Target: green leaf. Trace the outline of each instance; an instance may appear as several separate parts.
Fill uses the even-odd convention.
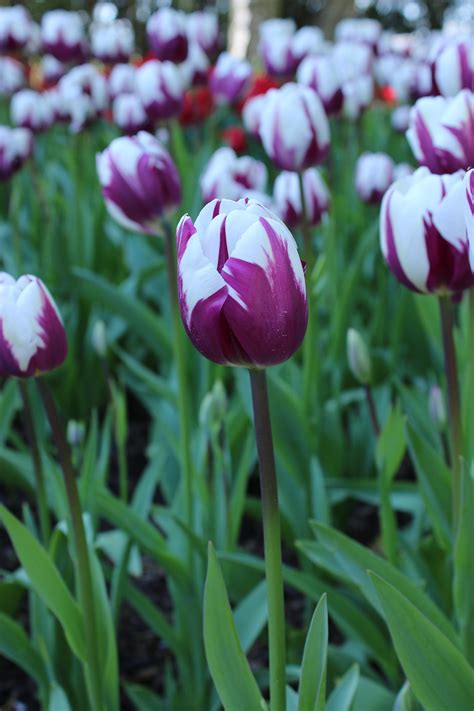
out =
[[[443,548],[450,550],[452,543],[452,521],[450,504],[451,500],[451,474],[439,453],[421,437],[413,426],[407,421],[406,429],[410,452],[413,459],[421,493],[438,541]]]
[[[307,635],[304,649],[299,687],[299,696],[298,711],[324,711],[325,707],[326,673],[328,638],[328,622],[326,593],[321,598],[315,610]]]
[[[452,708],[458,711],[472,711],[474,700],[474,671],[462,654],[440,630],[426,617],[398,590],[381,577],[371,572],[369,574],[382,604],[385,615],[400,662],[417,698],[430,711],[445,711]]]
[[[38,685],[43,692],[47,688],[48,682],[48,677],[47,670],[40,655],[28,638],[23,628],[17,622],[0,612],[0,654],[13,662],[26,672]]]
[[[138,684],[132,684],[126,683],[124,685],[125,691],[130,700],[138,711],[156,711],[163,708],[163,703],[161,698],[157,694],[146,687]]]
[[[65,692],[58,684],[54,683],[50,692],[49,699],[48,707],[48,711],[71,711],[71,707],[69,701]]]
[[[208,554],[208,566],[204,594],[204,640],[207,660],[210,672],[225,711],[260,711],[266,707],[239,641],[223,578],[212,543],[209,543]]]
[[[474,665],[474,596],[473,592],[474,568],[474,470],[461,469],[461,497],[460,518],[454,553],[454,580],[453,591],[456,614],[468,661]]]
[[[243,651],[248,652],[263,628],[267,620],[267,589],[265,581],[261,581],[239,604],[235,609],[234,614],[234,618],[236,629]]]
[[[310,522],[319,540],[333,553],[337,565],[344,570],[346,574],[365,596],[374,607],[381,613],[383,608],[373,586],[372,579],[367,575],[367,570],[371,570],[391,583],[402,593],[448,637],[459,648],[459,640],[450,622],[442,612],[421,589],[404,575],[382,558],[338,531],[314,522]]]
[[[0,517],[6,528],[21,564],[27,574],[33,588],[61,623],[71,648],[80,659],[85,659],[85,647],[82,616],[79,608],[49,556],[45,550],[23,524],[10,513],[5,507],[0,505]]]
[[[360,674],[358,665],[354,664],[336,684],[327,702],[326,711],[349,711],[354,700],[358,687]]]

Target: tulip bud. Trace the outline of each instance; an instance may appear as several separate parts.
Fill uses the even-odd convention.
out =
[[[67,340],[62,320],[53,298],[41,280],[31,275],[25,275],[16,280],[7,273],[0,273],[0,377],[31,377],[56,368],[65,360],[67,353]]]
[[[380,233],[381,247],[385,260],[397,279],[409,289],[421,293],[456,294],[474,285],[474,277],[469,264],[464,208],[465,194],[461,172],[442,176],[431,174],[427,168],[419,168],[415,173],[394,183],[385,194],[382,203],[380,217]]]
[[[93,347],[99,357],[103,358],[106,356],[108,347],[106,326],[103,320],[97,320],[94,324],[92,330],[91,339]]]
[[[25,89],[16,93],[12,98],[10,106],[10,110],[12,122],[16,125],[38,133],[44,131],[52,125],[54,117],[52,108],[46,94],[41,94],[30,89]]]
[[[265,165],[261,162],[248,156],[237,157],[236,153],[231,148],[223,147],[215,152],[202,174],[200,180],[200,184],[203,200],[206,203],[216,198],[234,200],[246,197],[248,190],[264,191],[267,179],[267,171]]]
[[[372,377],[372,370],[370,354],[362,337],[357,330],[350,328],[347,333],[347,355],[349,367],[353,375],[361,384],[366,385],[370,384]]]
[[[464,185],[466,198],[464,201],[464,212],[467,229],[467,235],[469,246],[469,252],[471,269],[474,273],[474,169],[469,170],[464,177]]]
[[[127,62],[134,49],[134,34],[132,26],[127,20],[119,20],[106,25],[100,25],[92,32],[91,39],[91,47],[93,56],[105,63],[110,64],[115,64],[121,62]]]
[[[182,111],[184,89],[179,69],[170,61],[161,62],[153,60],[142,65],[137,72],[137,92],[141,99],[148,114],[153,121],[158,121],[171,118],[178,115]]]
[[[131,64],[116,64],[111,71],[108,78],[108,92],[111,98],[114,99],[121,94],[132,93],[136,92],[136,75],[137,71],[136,67]]]
[[[217,363],[247,367],[262,368],[286,361],[299,348],[305,334],[308,315],[304,274],[295,241],[288,229],[273,213],[252,200],[215,200],[205,206],[194,224],[188,215],[183,216],[177,228],[179,305],[185,329],[194,345],[204,356]]]
[[[27,44],[30,38],[33,24],[30,13],[21,5],[16,5],[9,7],[0,7],[0,52],[10,52],[23,49]]]
[[[220,54],[210,79],[210,87],[216,101],[220,103],[227,102],[232,103],[237,101],[242,97],[249,86],[252,74],[252,69],[250,64],[246,61],[237,59],[228,53],[226,52]]]
[[[285,224],[291,227],[302,225],[302,209],[299,179],[297,173],[284,171],[275,180],[273,197],[276,211]],[[329,209],[329,192],[317,169],[311,168],[303,172],[303,186],[307,213],[306,218],[309,224],[314,226],[320,223],[323,216]]]
[[[410,114],[410,126],[407,132],[407,138],[418,162],[429,168],[431,172],[440,174],[454,172],[460,169],[466,169],[474,164],[474,92],[463,90],[455,97],[451,99],[446,99],[442,97],[426,97],[417,101]]]
[[[58,9],[46,12],[42,17],[41,24],[41,33],[43,49],[45,53],[50,54],[60,61],[67,62],[80,61],[84,59],[87,47],[84,28],[84,24],[80,13]]]
[[[10,57],[0,57],[0,96],[10,96],[26,85],[25,71],[23,65],[18,61]]]
[[[359,197],[363,202],[376,204],[380,202],[384,194],[393,181],[393,177],[394,165],[392,159],[387,155],[383,153],[367,153],[361,155],[358,159],[356,164],[355,185],[356,191]]]
[[[178,63],[182,62],[186,59],[188,51],[188,42],[186,28],[186,19],[184,14],[170,7],[163,7],[149,17],[146,27],[148,40],[152,52],[160,61],[167,61]]]
[[[172,211],[179,205],[181,198],[181,185],[176,167],[170,155],[151,134],[141,131],[135,136],[114,139],[109,146],[96,159],[97,171],[108,210],[112,217],[125,227],[129,229],[154,235],[159,227],[159,221],[166,212]]]
[[[196,43],[209,56],[213,55],[217,51],[219,43],[219,27],[218,18],[216,14],[209,11],[196,11],[186,15],[187,31],[188,37],[191,42]]]
[[[447,44],[438,55],[435,61],[434,68],[434,75],[437,87],[442,95],[448,97],[454,97],[463,89],[468,89],[472,91],[474,88],[474,57],[472,41],[472,35],[466,38],[455,39]]]
[[[133,135],[142,130],[152,130],[148,116],[139,97],[135,94],[121,94],[113,101],[112,108],[113,119],[117,126],[125,133],[129,135]]]
[[[334,115],[339,113],[343,104],[343,96],[341,83],[331,60],[330,56],[320,55],[308,55],[298,67],[297,75],[297,79],[300,84],[310,87],[317,93],[323,104],[325,110],[328,115]]]
[[[79,421],[73,420],[69,420],[67,424],[67,428],[66,432],[67,440],[70,446],[74,448],[80,446],[84,440],[85,434],[85,428],[84,423]]]
[[[312,89],[289,82],[280,89],[269,90],[262,113],[259,131],[262,142],[266,152],[279,169],[299,172],[322,161],[328,152],[330,139],[329,124],[320,99]]]
[[[444,398],[441,388],[436,385],[430,387],[429,396],[429,411],[431,419],[437,428],[441,429],[445,427],[447,420]]]
[[[15,173],[32,154],[33,148],[33,137],[31,133],[28,129],[21,128],[13,129],[6,126],[0,126],[0,180],[7,180]]]
[[[202,401],[199,413],[199,425],[209,431],[215,428],[221,428],[227,409],[227,398],[225,388],[220,380],[215,382],[211,391],[206,394]]]

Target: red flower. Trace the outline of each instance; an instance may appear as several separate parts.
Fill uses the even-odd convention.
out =
[[[207,86],[200,86],[186,92],[184,96],[183,108],[179,118],[180,122],[184,125],[199,123],[203,122],[212,112],[214,108],[214,104],[212,94]]]
[[[385,85],[379,89],[378,93],[381,100],[390,105],[396,104],[397,99],[397,95],[395,89],[389,85]]]
[[[247,145],[246,136],[244,129],[238,126],[231,126],[222,131],[222,137],[225,143],[226,143],[238,154],[243,153],[246,149]]]
[[[249,90],[238,104],[237,108],[240,114],[245,103],[253,97],[267,93],[271,89],[280,87],[281,83],[266,74],[259,74],[254,76],[252,84]]]

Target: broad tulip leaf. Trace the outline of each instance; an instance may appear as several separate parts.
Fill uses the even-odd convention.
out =
[[[64,582],[48,554],[36,539],[21,522],[12,515],[4,506],[0,506],[0,517],[6,528],[21,564],[29,578],[32,587],[51,611],[60,621],[72,650],[81,659],[85,659],[85,645],[82,616],[79,607]]]
[[[48,673],[43,660],[27,636],[23,628],[16,622],[5,614],[0,613],[0,654],[13,662],[24,670],[38,685],[43,692],[47,688],[48,682]]]
[[[405,673],[415,694],[423,706],[430,711],[445,711],[450,708],[459,711],[472,711],[474,703],[474,670],[468,663],[463,655],[439,629],[397,589],[382,578],[370,572],[370,576],[381,602],[398,657]]]
[[[267,621],[267,589],[265,581],[261,581],[239,604],[235,609],[234,614],[234,618],[236,629],[243,651],[245,652],[249,651]]]
[[[262,711],[266,706],[239,641],[223,578],[212,543],[209,543],[208,554],[208,566],[204,594],[204,640],[207,660],[210,672],[225,711]]]
[[[355,663],[337,683],[330,696],[327,703],[326,711],[349,711],[354,700],[358,687],[360,674],[358,665]]]
[[[343,568],[348,576],[377,610],[382,613],[382,606],[367,572],[371,570],[392,584],[435,625],[458,647],[460,642],[450,622],[442,612],[420,588],[408,578],[385,560],[360,544],[334,529],[312,522],[311,524],[320,542],[328,548],[333,554],[339,567]]]
[[[299,688],[299,696],[298,711],[324,711],[325,706],[326,674],[328,639],[328,622],[326,593],[321,598],[315,610],[307,635],[303,655]]]

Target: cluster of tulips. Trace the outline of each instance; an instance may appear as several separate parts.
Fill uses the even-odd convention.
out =
[[[38,27],[22,5],[0,9],[0,93],[8,98],[12,126],[0,126],[0,180],[7,180],[34,156],[34,137],[62,121],[75,133],[94,130],[95,121],[111,121],[122,134],[96,155],[97,176],[109,215],[126,230],[155,237],[163,243],[177,378],[184,521],[190,540],[193,535],[193,453],[189,430],[184,331],[198,352],[215,364],[249,369],[260,475],[268,606],[270,709],[282,711],[287,707],[284,598],[278,494],[265,371],[294,357],[301,358],[306,375],[305,410],[309,422],[315,394],[313,372],[318,336],[315,278],[317,257],[313,228],[325,220],[331,206],[332,144],[343,120],[353,121],[357,134],[363,113],[377,100],[393,104],[392,125],[397,132],[404,132],[418,167],[396,161],[384,152],[364,153],[358,158],[352,187],[362,202],[380,206],[380,241],[383,257],[396,279],[413,292],[439,296],[446,362],[451,448],[454,538],[458,535],[463,508],[461,459],[464,453],[453,332],[453,307],[474,284],[474,53],[472,38],[438,33],[402,36],[383,31],[378,21],[348,19],[339,23],[333,44],[315,27],[297,28],[292,20],[270,20],[262,24],[259,49],[265,75],[256,76],[248,61],[220,51],[218,18],[209,12],[182,13],[166,6],[150,16],[146,28],[149,54],[137,57],[131,24],[124,20],[91,23],[88,38],[82,14],[61,10],[47,11]],[[67,356],[67,335],[55,301],[40,278],[26,274],[18,279],[0,273],[0,376],[37,380],[63,466],[85,633],[84,671],[90,709],[114,708],[100,674],[95,575],[70,456],[52,397],[40,375],[61,365]],[[229,603],[213,611],[217,562],[211,547],[204,605],[204,640],[210,672],[224,708],[233,711],[267,708],[230,625],[223,643],[216,631]],[[194,184],[204,203],[197,217],[184,214],[182,180],[174,156],[173,122],[200,123],[227,115],[238,128],[238,137],[213,152]],[[325,664],[314,657],[324,635],[323,600],[315,612],[307,639],[299,684],[299,709],[324,709]],[[355,332],[348,333],[348,355],[353,372],[367,389],[369,407],[378,429],[369,387],[369,367],[363,343]],[[410,667],[405,671],[421,703],[431,697]],[[46,521],[43,481],[37,480],[41,519]],[[197,564],[189,542],[186,561],[188,572]],[[311,663],[320,673],[318,684],[311,682]],[[233,677],[222,658],[235,665],[237,677]],[[205,111],[195,108],[207,96]],[[47,546],[48,525],[41,532]]]

